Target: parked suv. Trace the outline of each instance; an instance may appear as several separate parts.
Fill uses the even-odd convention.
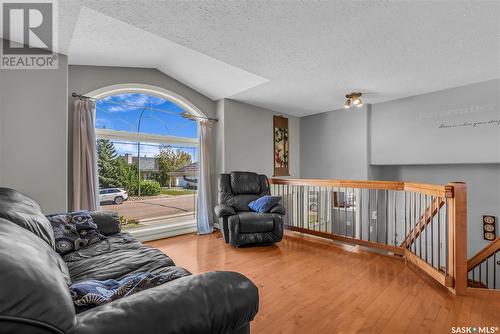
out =
[[[128,199],[128,193],[124,189],[116,188],[104,188],[106,189],[101,189],[99,192],[99,199],[101,203],[106,202],[112,202],[116,204],[121,204]]]

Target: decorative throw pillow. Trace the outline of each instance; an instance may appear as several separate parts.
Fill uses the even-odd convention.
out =
[[[46,216],[51,224],[54,231],[56,251],[60,254],[63,255],[95,243],[106,238],[102,234],[98,232],[97,227],[89,213],[86,211],[78,211],[78,212],[55,214]]]
[[[184,276],[184,273],[180,272],[154,274],[149,272],[139,272],[125,277],[118,280],[110,279],[101,281],[93,279],[79,282],[71,285],[70,290],[74,303],[78,309],[82,311],[95,306],[104,304],[112,301],[162,284]]]
[[[266,195],[262,197],[261,197],[254,201],[248,204],[249,208],[253,211],[262,213],[266,213],[270,211],[270,209],[281,201],[281,197],[277,196]]]

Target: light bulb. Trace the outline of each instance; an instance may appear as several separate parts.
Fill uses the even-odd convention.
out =
[[[351,99],[347,99],[345,102],[344,107],[345,109],[349,109],[351,105]]]
[[[363,106],[363,101],[362,103],[361,99],[358,99],[359,102],[358,103],[356,106],[359,108]]]

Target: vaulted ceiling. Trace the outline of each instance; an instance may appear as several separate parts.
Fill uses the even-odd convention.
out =
[[[68,54],[70,63],[100,65],[154,67],[214,99],[229,98],[299,116],[341,108],[345,93],[355,90],[363,92],[366,103],[375,103],[500,77],[500,1],[327,1],[321,2],[299,1],[175,1],[59,1],[61,51]]]

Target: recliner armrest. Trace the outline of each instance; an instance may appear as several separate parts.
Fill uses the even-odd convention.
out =
[[[284,215],[286,214],[286,210],[284,206],[278,203],[279,204],[277,204],[271,208],[269,212],[272,213],[280,214]]]
[[[236,213],[234,209],[232,207],[225,204],[219,204],[221,205],[217,205],[214,209],[216,215],[220,218],[225,216],[229,216],[237,214]]]
[[[257,287],[246,277],[236,272],[211,272],[193,276],[187,276],[153,288],[145,290],[129,296],[78,314],[76,325],[70,333],[75,334],[106,333],[111,334],[134,333],[227,333],[244,326],[252,320],[258,311],[259,300]]]
[[[117,212],[109,211],[94,211],[89,213],[95,223],[96,223],[98,231],[105,236],[120,233],[121,228],[120,227],[120,220],[119,216]]]

